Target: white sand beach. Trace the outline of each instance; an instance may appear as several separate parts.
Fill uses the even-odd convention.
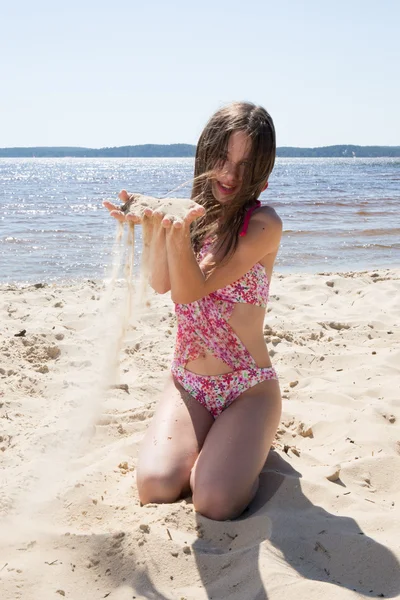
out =
[[[112,359],[119,344],[123,285],[118,288],[117,298],[105,300],[104,284],[93,282],[63,286],[42,284],[21,287],[2,284],[0,291],[1,354],[0,359],[0,600],[33,599],[108,600],[149,599],[188,600],[280,600],[396,597],[400,596],[400,301],[400,270],[379,270],[374,272],[274,275],[264,330],[284,396],[283,415],[276,441],[263,470],[258,496],[240,519],[229,522],[214,522],[194,513],[190,497],[174,504],[140,506],[135,485],[135,470],[139,443],[151,418],[169,370],[175,331],[174,307],[169,297],[150,293],[144,309],[134,308],[116,365]]]

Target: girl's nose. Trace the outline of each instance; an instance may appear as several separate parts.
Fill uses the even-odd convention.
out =
[[[227,160],[226,160],[223,168],[223,172],[224,176],[228,178],[232,181],[235,181],[239,176],[239,168],[237,164],[231,161]]]

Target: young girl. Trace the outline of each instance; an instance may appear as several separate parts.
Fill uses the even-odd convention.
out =
[[[169,291],[176,306],[177,337],[171,375],[141,446],[137,470],[138,492],[142,503],[170,503],[191,492],[195,510],[210,519],[223,520],[238,517],[252,500],[258,488],[258,478],[268,454],[280,420],[281,398],[277,376],[272,366],[263,334],[263,327],[271,277],[281,238],[282,222],[272,207],[262,206],[257,197],[268,185],[268,179],[274,165],[276,145],[273,121],[264,108],[248,103],[233,103],[214,114],[204,129],[197,146],[192,198],[196,203],[181,220],[166,216],[159,210],[147,210],[143,222],[150,249],[150,282],[155,291],[162,293]],[[104,203],[118,220],[139,220],[131,214],[127,216],[110,203]],[[126,203],[130,196],[123,190],[119,198]]]

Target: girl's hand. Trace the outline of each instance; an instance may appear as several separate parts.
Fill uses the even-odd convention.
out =
[[[154,210],[149,208],[144,211],[145,216],[146,216],[153,221],[155,225],[159,225],[166,229],[176,229],[189,228],[191,223],[200,217],[204,215],[205,211],[204,207],[190,200],[191,204],[180,208],[180,211],[175,211],[162,206]]]
[[[122,190],[119,195],[120,200],[125,204],[119,207],[108,201],[104,201],[103,205],[110,211],[110,215],[122,223],[127,222],[132,222],[136,224],[142,223],[145,217],[147,223],[169,229],[171,228],[176,229],[188,228],[192,222],[203,215],[205,211],[204,207],[189,199],[171,198],[159,199],[139,194],[128,194],[126,190]]]
[[[107,200],[103,202],[103,206],[107,208],[110,212],[110,216],[114,217],[118,221],[123,223],[129,221],[133,222],[135,224],[141,223],[141,219],[139,215],[130,212],[128,213],[124,212],[122,209],[128,201],[131,201],[131,205],[135,200],[135,194],[128,194],[127,190],[123,190],[118,195],[119,199],[123,202],[123,205],[119,207]]]

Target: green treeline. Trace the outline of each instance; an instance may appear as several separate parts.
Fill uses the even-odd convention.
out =
[[[81,157],[139,157],[194,157],[196,146],[188,144],[172,144],[168,145],[147,144],[141,145],[95,149],[76,147],[46,147],[14,148],[0,148],[0,157]],[[332,146],[313,148],[281,147],[277,149],[277,157],[351,157],[400,157],[400,146],[367,146],[345,145]]]
[[[368,146],[346,145],[336,145],[324,147],[311,148],[281,147],[277,149],[277,156],[282,157],[354,157],[400,157],[400,146]]]
[[[41,147],[19,148],[6,148],[0,149],[0,157],[102,157],[190,157],[194,156],[195,150],[195,146],[187,144],[175,144],[167,145],[148,144],[144,145],[129,146],[95,149],[90,148],[72,147]]]

